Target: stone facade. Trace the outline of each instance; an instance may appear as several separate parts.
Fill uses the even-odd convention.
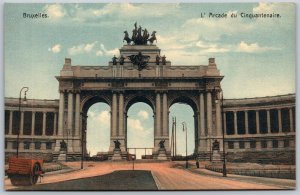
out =
[[[226,133],[225,140],[229,159],[237,160],[231,157],[233,153],[247,154],[247,152],[260,151],[295,151],[295,95],[291,95],[248,99],[224,100],[224,109],[222,109],[222,102],[218,98],[221,91],[220,83],[223,77],[217,68],[214,58],[210,58],[207,65],[191,66],[172,66],[170,61],[157,63],[156,57],[161,55],[160,49],[154,45],[124,45],[120,50],[120,56],[136,55],[140,52],[150,57],[146,67],[141,70],[126,57],[124,63],[114,62],[109,62],[108,66],[72,66],[71,59],[67,58],[60,73],[56,78],[59,82],[59,100],[30,100],[28,104],[21,107],[21,114],[18,119],[18,98],[5,98],[5,122],[6,154],[8,155],[15,151],[16,132],[20,129],[20,152],[24,154],[32,152],[47,154],[52,154],[52,158],[56,159],[60,152],[60,142],[64,139],[67,143],[67,152],[68,158],[77,159],[81,154],[81,137],[85,137],[87,121],[87,112],[91,105],[98,102],[106,102],[111,108],[111,134],[109,152],[110,159],[114,154],[114,141],[118,140],[121,144],[120,151],[121,158],[125,159],[127,152],[127,112],[131,105],[137,102],[147,103],[153,110],[154,116],[154,140],[153,157],[157,159],[159,154],[159,142],[165,139],[166,159],[170,158],[171,151],[169,137],[169,108],[175,103],[185,103],[191,106],[194,112],[195,124],[195,151],[201,160],[210,160],[212,155],[212,144],[216,139],[220,144],[220,151],[223,151],[222,136],[222,124]]]

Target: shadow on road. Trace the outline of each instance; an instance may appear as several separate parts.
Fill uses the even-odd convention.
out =
[[[100,176],[86,178],[82,179],[78,179],[60,182],[48,184],[43,184],[32,186],[27,186],[11,189],[13,191],[49,191],[47,190],[56,191],[94,191],[98,190],[120,191],[129,190],[127,191],[150,190],[158,190],[154,180],[152,176],[151,171],[146,171],[138,170],[134,171],[130,170],[126,170],[124,171],[116,171],[112,173]]]

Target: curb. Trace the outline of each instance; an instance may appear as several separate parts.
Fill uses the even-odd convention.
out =
[[[161,184],[159,180],[153,172],[152,170],[151,173],[151,174],[154,180],[158,190],[163,190],[163,187],[162,189]]]

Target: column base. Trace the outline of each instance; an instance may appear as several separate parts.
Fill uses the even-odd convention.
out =
[[[110,140],[110,145],[108,153],[108,159],[111,160],[120,160],[127,159],[127,153],[126,148],[125,137],[111,137]],[[119,149],[115,149],[115,145],[114,141],[116,141],[117,139],[120,143],[120,147]]]
[[[126,151],[125,138],[126,137],[111,137],[110,139],[110,143],[109,152],[113,152],[115,148],[115,144],[114,141],[118,140],[120,143],[120,149],[123,153],[124,152]]]
[[[73,151],[73,140],[67,140],[67,148],[68,154],[69,152],[72,153]]]
[[[67,151],[60,151],[60,152],[57,159],[58,162],[66,162],[67,157],[66,152]]]
[[[113,161],[117,161],[122,160],[122,155],[120,154],[122,154],[120,149],[115,149],[113,152],[113,154],[111,160]]]
[[[55,149],[54,147],[54,152],[59,152],[60,150],[60,144],[61,140],[56,140]]]
[[[220,151],[214,150],[212,153],[212,162],[220,162],[221,160],[221,156]]]
[[[77,153],[79,153],[77,152],[81,153],[81,140],[73,140],[73,151]]]
[[[165,136],[163,137],[155,137],[154,140],[154,148],[152,152],[153,158],[153,159],[160,160],[171,160],[171,149],[169,143],[169,137],[165,137]],[[161,148],[160,146],[160,142],[163,141],[164,139],[164,148]]]

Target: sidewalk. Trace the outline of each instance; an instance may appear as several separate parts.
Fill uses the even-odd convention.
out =
[[[223,174],[221,173],[216,172],[208,170],[204,168],[197,169],[196,167],[193,167],[187,170],[193,173],[198,174],[205,176],[211,176],[220,178],[221,177],[225,179],[239,181],[244,181],[252,183],[262,184],[266,185],[270,185],[287,189],[291,189],[292,188],[296,189],[296,180],[285,179],[271,178],[261,177],[245,176],[241,175],[227,174],[227,177],[223,177]]]

